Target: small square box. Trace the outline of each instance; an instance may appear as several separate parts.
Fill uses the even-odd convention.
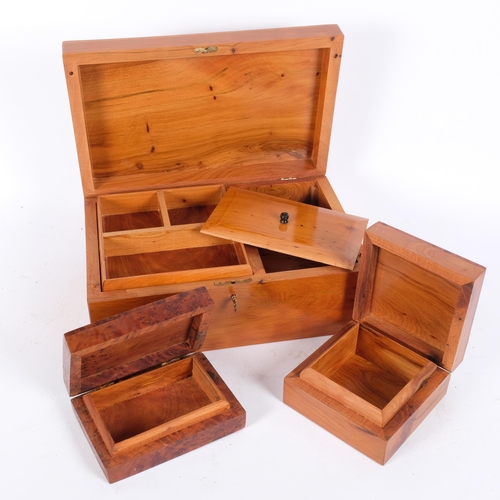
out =
[[[286,403],[379,463],[384,465],[446,393],[451,372],[463,359],[485,271],[483,267],[382,223],[377,223],[366,231],[360,266],[353,318],[350,322],[285,378],[283,399]]]
[[[109,482],[115,482],[171,459],[243,428],[245,424],[245,411],[204,355],[199,352],[205,337],[213,302],[205,288],[199,288],[192,291],[179,294],[67,333],[64,337],[64,378],[78,419]]]

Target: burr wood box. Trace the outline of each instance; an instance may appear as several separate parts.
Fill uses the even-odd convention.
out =
[[[78,419],[109,482],[115,482],[171,459],[243,428],[246,416],[244,410],[205,356],[200,352],[206,333],[213,303],[206,288],[202,287],[190,291],[177,294],[64,334],[64,378]]]
[[[384,465],[446,393],[452,371],[463,359],[485,271],[483,267],[379,222],[365,232],[352,320],[284,379],[284,402],[374,460]]]
[[[63,42],[63,56],[85,202],[87,274],[87,300],[92,322],[185,290],[206,286],[216,306],[204,349],[210,349],[320,335],[333,331],[351,318],[357,275],[356,259],[363,232],[348,242],[349,255],[334,255],[341,245],[333,243],[326,261],[324,247],[315,247],[316,218],[329,222],[324,214],[343,216],[343,210],[326,176],[332,122],[344,36],[336,25],[133,39]],[[203,226],[230,190],[262,195],[245,208],[246,216],[267,218],[266,204],[278,199],[294,213],[286,227],[275,213],[272,240],[279,245],[268,245],[259,238],[238,240],[237,235]],[[297,251],[293,243],[279,244],[279,239],[307,226],[309,243]],[[337,216],[334,226],[345,236],[349,230]],[[328,239],[337,236],[326,231]]]

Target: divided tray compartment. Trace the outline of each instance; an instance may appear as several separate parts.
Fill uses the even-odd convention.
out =
[[[326,177],[331,134],[344,37],[337,24],[247,31],[106,40],[69,41],[63,43],[63,60],[84,195],[87,273],[87,300],[91,321],[96,321],[164,297],[203,285],[209,290],[217,308],[205,346],[206,350],[324,335],[351,318],[358,266],[345,270],[331,263],[319,263],[310,255],[289,256],[280,250],[264,249],[214,235],[202,238],[196,225],[204,225],[227,188],[240,187],[340,212],[344,212]],[[214,253],[220,259],[210,268],[199,265]],[[186,261],[182,266],[175,261],[180,257]],[[189,241],[186,247],[176,241]],[[166,262],[176,267],[173,272]],[[109,208],[113,204],[126,206]]]
[[[100,196],[98,200],[98,223],[99,227],[102,291],[125,290],[130,288],[154,286],[247,275],[252,274],[245,248],[242,244],[202,234],[198,231],[226,190],[223,185],[214,185]]]

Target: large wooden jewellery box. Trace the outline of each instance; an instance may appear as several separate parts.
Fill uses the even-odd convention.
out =
[[[384,224],[378,222],[366,231],[363,247],[352,320],[284,379],[284,402],[374,460],[384,465],[446,393],[452,371],[463,359],[485,271],[483,267]]]
[[[64,379],[79,421],[109,482],[115,482],[171,459],[245,427],[246,413],[205,356],[200,352],[207,330],[213,303],[206,288],[200,287],[140,307],[67,333],[64,337]]]
[[[85,201],[88,308],[92,322],[183,291],[205,285],[216,305],[204,349],[211,349],[321,335],[332,332],[351,318],[357,277],[356,259],[363,234],[362,221],[345,216],[335,193],[325,176],[344,35],[336,25],[121,40],[64,42],[63,55]],[[252,195],[232,220],[200,230],[226,194],[239,201],[242,191]],[[229,227],[236,222],[242,230],[251,217],[256,238],[240,237]],[[261,238],[259,221],[271,216],[272,234]],[[333,245],[326,253],[320,243],[326,237]],[[282,212],[291,215],[286,224],[279,221]],[[299,240],[281,244],[285,234]],[[349,256],[335,253],[348,247]]]

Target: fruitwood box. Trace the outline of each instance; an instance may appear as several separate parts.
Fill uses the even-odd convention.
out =
[[[322,248],[315,249],[315,217],[323,219],[324,212],[339,214],[344,211],[325,176],[344,35],[336,25],[325,26],[102,41],[64,42],[63,55],[85,201],[88,306],[92,322],[158,299],[204,285],[215,301],[214,317],[204,348],[210,349],[320,335],[332,332],[351,317],[358,269],[355,264],[363,232],[348,246],[352,254],[325,261]],[[313,215],[307,210],[310,246],[304,254],[286,248],[232,241],[231,235],[216,236],[199,231],[230,186],[317,209]],[[289,235],[305,224],[300,210],[287,226]],[[266,198],[263,206],[248,205],[245,210],[256,218],[266,214]],[[286,229],[274,213],[276,235]]]
[[[384,465],[446,393],[452,371],[463,359],[486,268],[383,224],[377,223],[367,230],[365,235],[352,321],[287,376],[284,383],[284,402],[379,463]]]
[[[72,400],[73,406],[80,423],[109,482],[115,482],[171,459],[245,427],[246,413],[205,356],[200,352],[208,326],[213,303],[206,289],[202,287],[158,301],[64,334],[64,379]]]

